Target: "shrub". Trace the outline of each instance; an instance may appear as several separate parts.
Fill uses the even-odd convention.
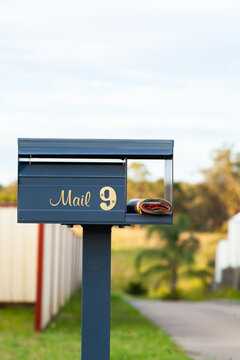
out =
[[[137,280],[133,281],[130,281],[125,289],[125,292],[132,295],[145,295],[147,293],[147,289],[146,288],[141,281]]]

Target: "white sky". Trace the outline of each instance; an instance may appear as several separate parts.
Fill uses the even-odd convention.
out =
[[[22,1],[1,0],[0,8],[0,183],[6,184],[17,178],[17,137],[121,138],[175,139],[175,179],[192,182],[200,180],[199,169],[210,165],[211,151],[225,144],[234,146],[234,151],[240,151],[240,1],[226,0],[219,1],[211,0],[114,0],[62,1],[58,0]],[[152,166],[153,175],[157,176]]]

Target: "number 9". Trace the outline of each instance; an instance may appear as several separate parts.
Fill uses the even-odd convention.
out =
[[[107,211],[113,209],[116,204],[117,200],[117,196],[115,191],[112,187],[106,186],[107,187],[103,187],[100,191],[100,198],[106,202],[101,202],[100,205],[101,209],[105,211]],[[108,202],[109,202],[109,204],[105,203]],[[107,193],[108,191],[108,195]]]

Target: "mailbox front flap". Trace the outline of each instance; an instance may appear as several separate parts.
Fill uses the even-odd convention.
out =
[[[27,163],[19,162],[19,168],[18,209],[18,222],[25,222],[74,223],[72,224],[93,223],[122,223],[125,219],[126,195],[125,164],[104,164],[95,163],[88,164],[70,163]]]

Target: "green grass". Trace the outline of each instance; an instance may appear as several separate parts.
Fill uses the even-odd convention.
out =
[[[240,299],[240,291],[232,288],[226,287],[225,287],[213,293],[210,298],[213,299],[226,300],[230,300],[239,301]]]
[[[34,308],[18,307],[13,306],[0,309],[0,360],[40,360],[45,360],[80,359],[80,324],[81,320],[80,307],[80,296],[76,294],[70,300],[62,309],[56,319],[52,322],[44,333],[38,334],[33,331]]]
[[[137,277],[137,273],[135,267],[135,259],[142,249],[121,249],[117,250],[113,249],[112,252],[112,281],[111,285],[113,293],[124,293],[127,286],[129,282]]]
[[[111,360],[134,360],[138,359],[147,360],[189,360],[189,359],[180,348],[171,341],[170,337],[161,330],[152,324],[136,310],[124,301],[122,301],[120,297],[112,297],[112,310],[111,333]]]
[[[0,359],[3,360],[69,360],[80,360],[80,350],[81,336],[80,331],[81,315],[81,311],[80,307],[81,299],[79,294],[74,294],[70,301],[63,307],[57,316],[44,332],[40,334],[33,331],[33,325],[34,309],[23,307],[10,307],[0,308]],[[111,325],[111,360],[134,360],[138,359],[151,360],[190,360],[171,340],[165,333],[153,325],[142,316],[119,296],[112,296]]]

